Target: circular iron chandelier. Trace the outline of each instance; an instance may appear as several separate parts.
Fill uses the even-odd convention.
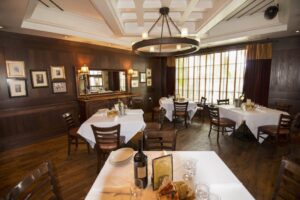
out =
[[[183,37],[172,37],[172,35],[169,21],[181,35],[182,33],[169,15],[169,8],[167,7],[163,7],[159,9],[160,15],[159,17],[149,30],[146,35],[148,36],[158,22],[162,19],[162,26],[160,36],[160,38],[149,39],[145,39],[141,41],[137,42],[132,45],[132,51],[139,55],[151,57],[161,57],[176,56],[180,56],[190,54],[195,52],[200,49],[199,48],[199,41],[191,38]],[[176,45],[176,49],[167,51],[162,51],[162,45],[170,46],[172,45]],[[166,22],[169,34],[169,37],[163,37],[164,26],[165,20]],[[159,51],[155,52],[153,48],[151,52],[151,47],[158,45],[159,47]],[[149,47],[150,49],[150,53],[149,51],[145,51],[144,49]],[[181,44],[183,47],[185,48],[181,48]]]

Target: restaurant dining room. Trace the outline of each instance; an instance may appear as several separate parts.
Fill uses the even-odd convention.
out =
[[[0,200],[82,200],[273,200],[277,199],[300,200],[300,0],[0,0]]]

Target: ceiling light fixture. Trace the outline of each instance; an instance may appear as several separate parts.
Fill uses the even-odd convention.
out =
[[[132,51],[139,55],[153,57],[179,56],[188,54],[196,52],[199,48],[199,41],[188,37],[188,32],[187,28],[183,28],[180,32],[180,30],[169,15],[169,7],[163,7],[159,9],[160,15],[159,17],[151,27],[148,32],[144,32],[142,35],[143,40],[135,43],[132,46]],[[161,27],[160,38],[154,38],[148,39],[150,33],[156,25],[160,20],[162,18],[162,23]],[[176,29],[181,37],[174,37],[171,32],[170,23]],[[163,37],[164,26],[166,22],[169,34],[169,37]],[[159,51],[153,51],[154,46],[159,46]],[[150,53],[148,50],[153,46],[150,50]],[[175,47],[179,47],[180,44],[180,49]],[[171,45],[173,47],[170,49]]]
[[[0,25],[0,29],[4,28],[4,27]]]
[[[299,30],[296,30],[296,33],[299,33]]]

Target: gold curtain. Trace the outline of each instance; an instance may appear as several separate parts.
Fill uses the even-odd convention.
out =
[[[253,60],[268,59],[272,59],[272,43],[264,43],[262,44],[251,44],[246,46],[247,54],[247,60]]]

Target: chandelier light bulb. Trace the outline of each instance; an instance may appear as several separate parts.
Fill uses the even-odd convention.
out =
[[[142,38],[145,39],[149,38],[148,37],[148,32],[143,32],[142,34]]]
[[[181,31],[181,37],[187,37],[188,35],[188,29],[186,28],[182,28]]]
[[[181,49],[181,45],[179,44],[177,44],[176,47],[177,50],[180,50]]]
[[[155,50],[155,49],[152,45],[150,48],[150,52],[154,52]]]

